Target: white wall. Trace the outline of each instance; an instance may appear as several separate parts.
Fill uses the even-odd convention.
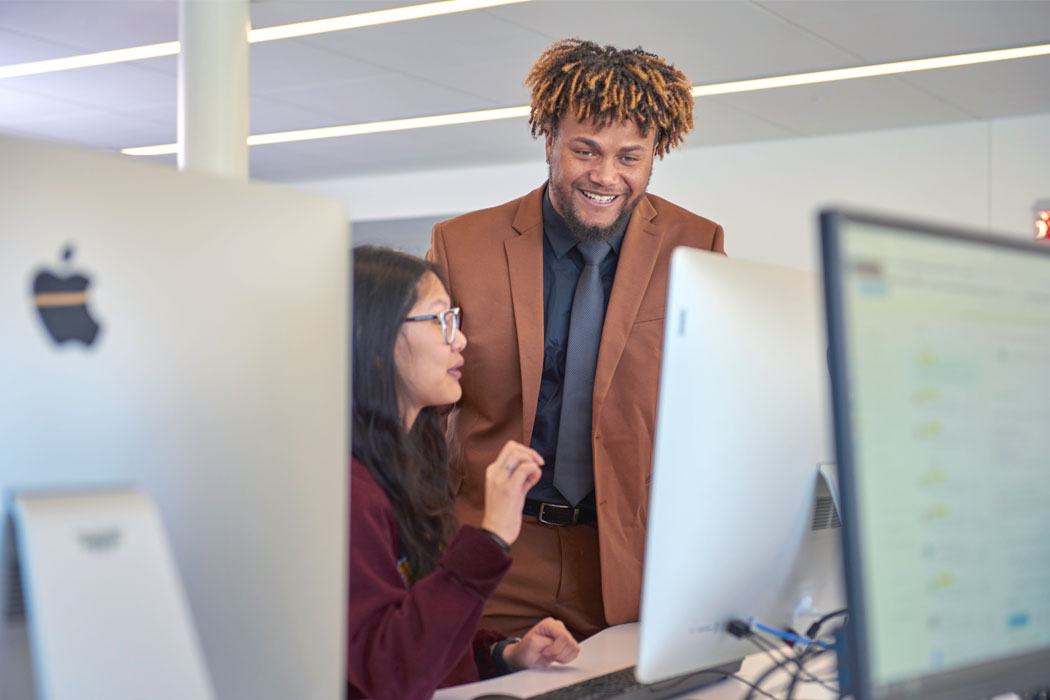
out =
[[[675,152],[656,164],[650,191],[722,224],[726,230],[726,248],[730,255],[806,268],[815,266],[815,216],[821,205],[844,204],[1031,237],[1033,204],[1037,199],[1050,197],[1050,113],[1018,118],[690,149]],[[536,142],[536,162],[487,167],[299,183],[300,187],[343,199],[357,221],[413,218],[467,211],[504,202],[537,187],[546,176],[541,142]]]

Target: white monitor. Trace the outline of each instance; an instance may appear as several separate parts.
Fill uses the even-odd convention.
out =
[[[640,622],[638,679],[647,683],[732,662],[756,651],[755,646],[724,631],[729,620],[752,620],[781,628],[813,621],[814,611],[831,612],[843,604],[837,523],[821,517],[819,464],[831,458],[828,381],[817,285],[811,273],[679,247],[672,255],[663,349]]]
[[[154,499],[164,523],[215,692],[220,700],[334,700],[343,696],[345,641],[349,262],[346,215],[337,203],[283,188],[187,174],[118,157],[0,137],[0,514],[0,698],[30,700],[35,692],[11,535],[12,492],[135,485]]]
[[[851,614],[848,639],[853,696],[861,700],[967,700],[1050,684],[1050,431],[1046,425],[1050,406],[1050,245],[857,212],[828,211],[821,220],[832,360],[836,434],[843,484],[846,581]]]

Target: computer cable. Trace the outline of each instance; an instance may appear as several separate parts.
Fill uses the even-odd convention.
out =
[[[796,668],[795,674],[804,677],[804,681],[823,685],[824,680],[805,670],[804,666],[807,650],[800,654],[787,654],[781,651],[769,642],[756,635],[751,635],[747,639],[770,657],[777,668],[783,668],[790,664],[794,664]]]
[[[773,660],[774,664],[798,663],[794,656],[781,651],[779,647],[757,635],[749,622],[745,622],[739,619],[732,619],[727,624],[725,629],[727,633],[750,642]]]
[[[795,687],[800,683],[812,683],[837,694],[839,690],[837,679],[822,678],[805,668],[806,664],[819,657],[834,651],[829,649],[809,648],[800,657],[801,663],[793,675],[788,690],[787,698],[789,700],[793,697]]]
[[[761,688],[762,684],[772,675],[786,666],[790,660],[786,659],[783,661],[775,664],[766,669],[752,684],[748,692],[744,697],[744,700],[751,700],[754,696],[756,690],[765,695],[772,695]]]
[[[790,661],[791,656],[783,652],[777,647],[758,636],[754,634],[749,634],[744,638],[757,648],[771,658],[774,663],[786,662]]]
[[[786,659],[768,668],[755,680],[752,688],[745,696],[744,700],[751,700],[756,689],[764,695],[771,695],[762,689],[761,685],[772,675],[778,671],[785,670],[788,664],[796,661],[796,659]],[[797,670],[787,688],[789,698],[793,696],[794,691],[800,680],[804,683],[809,682],[814,682],[828,690],[837,693],[838,688],[828,684],[809,673],[808,675],[815,680],[811,681],[804,679]],[[817,649],[807,655],[803,662],[807,661],[830,652],[829,650]]]
[[[827,649],[833,648],[832,644],[820,640],[771,627],[763,624],[755,620],[751,620],[751,626],[766,633],[790,642],[816,646]]]
[[[793,676],[788,688],[785,700],[793,700],[794,694],[801,677],[802,667],[806,663],[814,659],[833,651],[829,649],[815,649],[811,647],[804,652],[801,656],[802,664],[799,669]],[[838,694],[838,686],[833,686],[818,678],[814,674],[809,673],[810,680],[803,680],[803,683],[810,682],[814,682],[827,690],[832,691]]]
[[[846,617],[848,614],[848,609],[844,608],[829,613],[823,616],[818,619],[808,627],[804,636],[812,638],[818,638],[820,630],[826,622],[839,616]]]
[[[834,689],[827,686],[823,681],[804,669],[804,660],[806,656],[813,648],[830,649],[832,645],[827,645],[819,641],[784,632],[796,638],[788,643],[796,652],[794,656],[788,655],[783,665],[794,663],[798,669],[797,674],[804,677],[805,681],[819,684],[829,689]],[[775,656],[770,652],[774,648],[772,644],[763,639],[749,628],[748,632],[745,636],[757,646],[763,649],[776,661]],[[752,620],[750,625],[764,632],[773,628],[763,625]],[[807,644],[806,648],[801,650],[795,648],[794,644],[803,642]],[[738,624],[731,633],[735,634],[741,630]],[[773,635],[778,639],[783,638]]]
[[[799,653],[793,654],[783,653],[769,642],[756,634],[755,629],[773,629],[752,620],[748,622],[738,619],[732,619],[726,625],[725,632],[742,639],[747,639],[773,659],[774,664],[759,676],[754,685],[745,696],[745,700],[751,700],[756,690],[767,695],[760,686],[769,676],[791,664],[797,666],[789,689],[792,693],[799,680],[815,683],[831,691],[837,691],[837,687],[830,685],[805,669],[804,664],[807,660],[823,654],[830,650],[829,645],[813,645],[813,642],[818,641],[792,634],[796,641],[805,642],[808,646]]]
[[[781,700],[781,699],[769,692],[763,689],[754,682],[748,680],[736,674],[729,674],[726,677],[749,687],[748,697],[751,697],[752,694],[756,692],[759,694],[772,700]]]

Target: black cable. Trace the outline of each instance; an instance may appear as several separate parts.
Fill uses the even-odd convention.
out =
[[[805,675],[804,680],[807,682],[813,682],[824,686],[823,682],[810,672],[805,670],[803,665],[808,653],[811,657],[817,655],[812,646],[800,654],[790,655],[784,654],[787,658],[783,661],[783,665],[793,662],[797,668],[797,675]],[[766,640],[754,633],[748,638],[754,640],[760,640],[769,646],[765,648],[768,654],[775,659],[771,652],[772,645]],[[822,652],[827,652],[832,649],[821,648],[817,648]],[[762,648],[756,641],[756,645]]]
[[[773,663],[788,663],[791,659],[790,655],[782,653],[779,648],[771,644],[757,635],[752,634],[745,638],[772,659]]]
[[[837,685],[833,686],[829,684],[824,680],[819,678],[811,672],[806,671],[810,679],[803,679],[803,682],[808,682],[817,684],[827,690],[832,691],[837,693],[839,689]],[[804,664],[833,650],[827,649],[819,649],[817,650],[807,650],[807,653],[802,656],[802,663]],[[795,689],[801,676],[801,666],[799,671],[795,673],[793,677],[787,693],[786,700],[791,700]]]
[[[805,635],[807,637],[816,638],[817,634],[824,623],[838,616],[843,616],[848,614],[848,609],[843,608],[824,615],[810,625]]]
[[[771,675],[785,666],[790,660],[786,658],[785,660],[776,664],[768,668],[755,680],[751,690],[745,695],[744,700],[751,700],[756,689],[761,691],[761,684]]]
[[[815,683],[827,690],[837,693],[838,687],[830,685],[809,672],[804,670],[801,665],[813,659],[831,652],[831,649],[810,649],[800,657],[789,657],[772,666],[759,676],[755,683],[760,686],[768,677],[777,671],[783,669],[792,662],[799,666],[798,670],[793,674],[791,682],[788,687],[788,700],[792,697],[799,680]],[[744,700],[750,700],[754,693],[749,692]],[[809,679],[803,679],[802,673],[807,675]]]
[[[754,683],[745,679],[737,674],[730,674],[726,676],[726,678],[735,680],[749,687],[750,689],[747,697],[750,698],[752,694],[756,691],[762,695],[773,700],[781,700],[774,695],[764,690]]]
[[[804,668],[804,664],[810,660],[834,650],[829,648],[811,645],[799,653],[792,654],[783,652],[771,642],[760,636],[752,629],[751,625],[742,621],[731,620],[726,630],[735,637],[746,639],[772,659],[774,663],[759,676],[754,683],[750,683],[735,675],[728,676],[751,686],[744,700],[752,700],[756,691],[767,697],[776,697],[761,688],[761,684],[772,674],[792,664],[796,667],[788,688],[788,700],[792,698],[800,679],[808,683],[815,683],[832,692],[838,692],[838,688],[830,685],[823,680]],[[844,609],[828,614],[816,621],[809,629],[818,631],[820,626],[829,619],[845,613]]]
[[[798,684],[799,678],[803,668],[801,662],[797,671],[793,674],[785,696],[785,700],[793,700],[795,690]],[[815,679],[814,675],[810,674],[811,677]]]

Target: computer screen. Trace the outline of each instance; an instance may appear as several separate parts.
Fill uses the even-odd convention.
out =
[[[825,339],[820,317],[818,288],[812,273],[679,247],[672,255],[663,349],[645,559],[637,676],[646,683],[738,660],[758,649],[726,632],[726,623],[736,619],[804,630],[818,615],[839,609],[843,603],[837,521],[816,519],[820,464],[832,458]]]
[[[35,694],[25,606],[33,591],[20,591],[12,536],[11,499],[13,492],[135,486],[154,499],[165,526],[217,699],[334,700],[343,696],[347,573],[347,493],[349,246],[345,211],[335,202],[278,187],[175,172],[167,167],[0,136],[0,499],[0,698],[30,700]],[[88,638],[80,648],[85,657],[107,654]],[[67,584],[76,591],[81,585],[73,574]]]
[[[1046,421],[1050,402],[1050,247],[1024,241],[841,211],[828,211],[821,218],[829,333],[831,338],[836,437],[842,486],[852,677],[857,699],[979,698],[1050,681],[1050,442]]]

